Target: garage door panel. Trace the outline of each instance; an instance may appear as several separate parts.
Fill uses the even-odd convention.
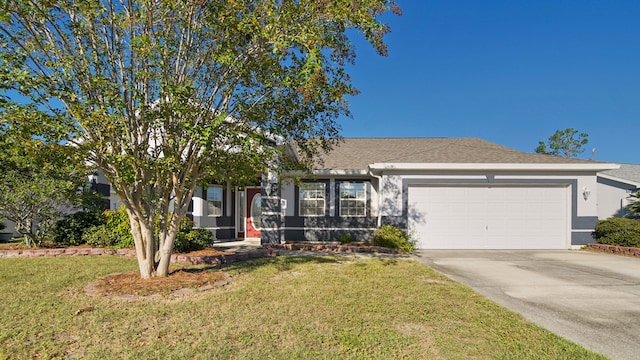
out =
[[[408,193],[409,207],[409,225],[419,242],[417,247],[427,249],[560,249],[567,248],[568,226],[568,205],[567,200],[568,188],[564,186],[493,186],[415,187],[411,186]]]

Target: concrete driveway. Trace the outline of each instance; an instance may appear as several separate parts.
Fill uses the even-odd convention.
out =
[[[549,330],[586,348],[614,359],[640,359],[640,259],[574,250],[546,251],[477,251],[421,250],[416,253],[419,260],[452,279],[467,285],[490,299],[511,310],[520,313],[527,319]]]

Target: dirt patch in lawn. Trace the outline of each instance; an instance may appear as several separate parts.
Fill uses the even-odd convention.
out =
[[[148,298],[156,298],[168,296],[181,296],[190,294],[196,292],[209,290],[217,286],[223,286],[228,284],[231,280],[231,276],[223,272],[204,269],[179,269],[173,271],[166,277],[162,277],[147,279],[142,279],[138,271],[122,273],[112,274],[102,277],[84,288],[85,294],[93,296],[103,296],[125,300],[138,300]]]
[[[204,249],[190,252],[186,253],[179,253],[180,255],[193,256],[203,257],[206,256],[210,256],[227,255],[234,254],[234,252],[225,251],[219,250],[212,248],[206,248]]]

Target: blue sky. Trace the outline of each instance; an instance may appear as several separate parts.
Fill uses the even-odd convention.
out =
[[[628,163],[640,163],[639,141],[640,117],[640,1],[544,0],[527,1],[509,0],[397,0],[404,12],[401,17],[391,15],[383,17],[393,30],[386,39],[389,49],[389,57],[380,57],[360,38],[353,37],[357,53],[356,65],[350,71],[354,84],[362,93],[349,99],[354,119],[340,119],[344,137],[478,137],[522,151],[533,152],[539,141],[545,141],[557,130],[571,127],[589,134],[589,143],[581,158],[590,158],[592,148],[596,149],[595,160]]]

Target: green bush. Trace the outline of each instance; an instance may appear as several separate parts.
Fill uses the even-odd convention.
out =
[[[84,244],[83,235],[87,230],[94,226],[99,226],[105,222],[105,217],[102,211],[96,210],[91,210],[87,211],[81,211],[71,214],[65,216],[56,223],[53,229],[53,234],[54,242],[70,245]]]
[[[83,239],[88,245],[99,247],[130,248],[134,247],[134,241],[130,231],[130,223],[125,208],[122,207],[116,211],[104,211],[104,221],[102,225],[92,227],[85,232]],[[214,239],[213,235],[210,231],[205,229],[193,228],[194,224],[189,218],[184,218],[181,222],[174,244],[174,252],[188,252],[198,250],[209,247],[213,244]]]
[[[209,247],[213,244],[214,238],[212,232],[206,229],[197,228],[185,233],[179,232],[176,237],[176,241],[174,243],[174,252],[181,252],[181,253],[199,250]]]
[[[104,223],[86,230],[83,236],[83,241],[87,244],[92,246],[101,247],[130,248],[135,246],[130,230],[130,224],[128,216],[124,207],[122,207],[115,211],[106,210],[103,214],[104,218]]]
[[[174,252],[182,253],[199,250],[203,249],[212,245],[214,241],[214,237],[212,232],[206,229],[198,228],[193,228],[193,222],[188,218],[184,218],[181,222],[179,230],[174,243]]]
[[[404,253],[411,253],[414,249],[414,245],[410,238],[412,237],[401,229],[390,225],[383,225],[374,232],[372,240],[374,245],[383,247],[400,249]]]
[[[630,247],[640,247],[640,221],[626,218],[608,218],[610,219],[598,221],[594,233],[597,242],[603,244]]]
[[[353,241],[353,236],[350,234],[352,233],[346,233],[344,234],[338,238],[338,240],[341,244],[345,244],[352,243]]]

